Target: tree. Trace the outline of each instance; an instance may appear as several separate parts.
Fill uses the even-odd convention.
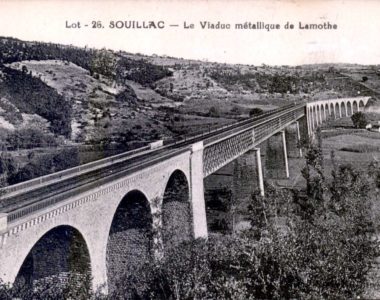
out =
[[[1,187],[2,188],[8,185],[8,179],[16,172],[17,168],[15,160],[9,155],[4,152],[0,152],[0,193],[0,197],[4,195],[5,191],[1,190]]]
[[[91,62],[90,68],[90,72],[91,74],[96,73],[101,74],[107,77],[114,79],[116,75],[116,63],[117,65],[116,59],[113,54],[105,49],[100,50],[96,52]]]
[[[365,128],[367,124],[367,120],[365,114],[362,112],[355,112],[351,117],[351,119],[355,128]]]
[[[373,180],[376,187],[376,188],[380,188],[380,163],[376,161],[377,162],[372,162],[369,166],[369,175]]]
[[[233,114],[240,114],[241,112],[240,108],[239,107],[235,105],[236,106],[233,106],[230,112]]]
[[[306,166],[301,170],[301,174],[302,174],[306,181],[306,192],[312,201],[313,202],[324,202],[324,194],[326,189],[323,162],[322,141],[320,129],[318,128],[316,135],[317,135],[317,145],[311,139],[307,139],[301,142],[301,146],[305,148],[306,152],[305,156],[306,162]]]
[[[250,110],[249,114],[251,117],[254,116],[259,115],[263,113],[263,110],[259,108],[254,108]]]
[[[214,106],[210,107],[208,114],[210,117],[214,117],[215,118],[220,117],[220,113],[219,109]]]

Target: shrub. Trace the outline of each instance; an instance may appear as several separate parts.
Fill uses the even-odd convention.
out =
[[[50,299],[60,300],[71,299],[85,300],[92,299],[95,295],[91,289],[91,278],[87,275],[80,275],[73,273],[68,273],[65,280],[61,280],[58,278],[51,278],[34,283],[33,287],[24,281],[19,282],[11,286],[0,281],[0,299],[6,300],[21,299],[31,299],[35,300]]]
[[[249,114],[250,116],[254,116],[259,115],[263,113],[263,110],[259,108],[254,108],[250,110]]]
[[[71,104],[67,101],[52,88],[48,86],[39,79],[27,74],[6,67],[4,71],[7,75],[5,80],[0,82],[0,96],[8,97],[13,104],[23,113],[37,114],[51,122],[51,132],[69,137],[71,133],[71,119],[72,109]]]
[[[362,112],[355,112],[351,117],[351,119],[355,128],[365,128],[367,124],[367,120],[365,114]]]
[[[215,118],[220,117],[220,113],[219,109],[214,106],[210,107],[208,114],[209,117],[213,117]]]
[[[35,178],[41,176],[56,172],[72,167],[79,165],[79,152],[77,148],[69,148],[67,149],[61,149],[58,153],[54,154],[50,154],[34,158],[16,173],[14,173],[10,176],[8,180],[9,184],[14,184]]]
[[[39,147],[48,147],[57,146],[57,142],[54,136],[51,134],[46,133],[36,128],[22,128],[24,129],[19,129],[12,132],[7,135],[6,141],[10,149],[29,149]]]

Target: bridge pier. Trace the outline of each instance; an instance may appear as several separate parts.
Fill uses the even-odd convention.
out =
[[[190,173],[191,195],[192,218],[193,230],[194,238],[207,238],[208,234],[207,229],[207,224],[204,194],[203,171],[203,141],[192,145],[192,151],[190,161]]]
[[[236,168],[236,161],[232,161],[218,170],[208,176],[204,179],[205,195],[205,199],[207,206],[207,219],[209,232],[228,233],[232,232],[231,219],[231,206],[234,202],[233,191],[234,172]]]
[[[272,179],[278,179],[289,178],[289,170],[287,154],[286,141],[285,131],[281,131],[268,138],[266,147],[265,168],[265,175]]]
[[[286,141],[286,145],[288,152],[288,156],[293,158],[297,158],[302,157],[302,150],[299,146],[300,138],[301,140],[300,131],[300,125],[298,121],[296,121],[285,128]]]
[[[299,127],[300,139],[304,140],[308,138],[311,132],[309,126],[308,120],[306,115],[304,116],[298,120]]]
[[[233,174],[233,183],[232,194],[234,206],[238,209],[237,214],[244,219],[243,215],[247,212],[249,203],[251,202],[252,194],[256,191],[260,191],[261,196],[264,196],[264,190],[263,175],[261,161],[261,152],[259,148],[255,148],[248,151],[241,156],[235,160]]]
[[[229,233],[234,231],[238,231],[250,225],[246,217],[253,192],[260,191],[260,195],[264,195],[264,188],[263,175],[261,161],[261,152],[259,148],[254,148],[249,150],[231,162],[205,178],[206,199],[208,208],[207,213],[209,230],[215,232],[222,232]]]

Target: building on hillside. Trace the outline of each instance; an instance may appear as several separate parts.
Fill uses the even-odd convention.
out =
[[[378,132],[380,133],[380,121],[376,121],[378,122],[369,123],[366,125],[366,129],[371,131]]]
[[[372,126],[372,131],[379,132],[380,134],[380,124],[376,124]]]

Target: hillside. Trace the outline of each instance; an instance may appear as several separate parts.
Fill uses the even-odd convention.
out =
[[[376,66],[342,65],[266,66],[233,65],[169,57],[147,56],[103,49],[93,49],[39,42],[29,42],[11,38],[0,37],[0,135],[3,147],[10,149],[31,148],[72,144],[113,145],[122,149],[129,148],[138,143],[161,139],[167,139],[193,133],[248,117],[253,108],[267,110],[293,102],[362,95],[378,97],[380,68]],[[25,129],[33,131],[33,141],[26,142]]]

